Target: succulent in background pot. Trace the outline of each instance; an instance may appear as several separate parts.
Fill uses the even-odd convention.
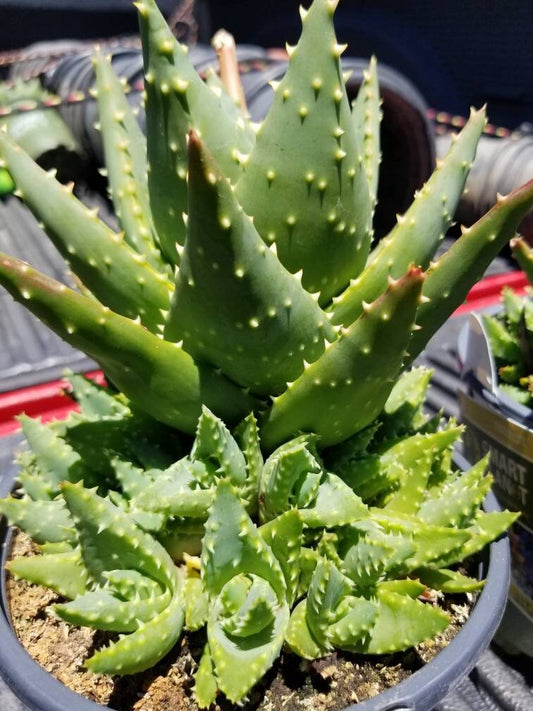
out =
[[[522,297],[509,288],[502,290],[502,310],[496,315],[485,314],[482,318],[494,362],[495,370],[493,381],[500,394],[504,394],[523,407],[522,411],[524,419],[533,418],[533,296],[530,288]],[[533,249],[528,246],[523,239],[518,238],[511,241],[513,254],[533,285]]]
[[[497,639],[509,652],[521,651],[533,656],[531,637],[533,630],[533,535],[533,490],[531,484],[533,473],[533,300],[529,290],[522,296],[507,288],[502,291],[502,304],[489,312],[472,315],[460,338],[460,354],[465,391],[460,394],[461,416],[467,427],[464,442],[466,456],[472,461],[489,453],[491,470],[495,476],[495,491],[501,503],[522,511],[521,519],[512,526],[512,577],[510,603]],[[533,252],[521,238],[512,241],[513,253],[526,273],[533,278]]]
[[[533,206],[533,181],[503,199],[435,262],[431,261],[453,217],[485,120],[484,111],[474,112],[448,154],[390,234],[370,250],[379,161],[379,101],[376,64],[372,61],[354,106],[349,107],[333,25],[335,0],[316,0],[302,15],[303,31],[263,124],[253,127],[216,78],[205,84],[197,75],[151,0],[138,3],[145,66],[146,142],[107,60],[96,57],[97,91],[110,190],[123,233],[115,234],[5,136],[0,136],[0,153],[26,203],[34,210],[80,283],[76,292],[7,255],[0,256],[0,283],[65,339],[100,363],[114,389],[108,392],[80,379],[72,382],[82,413],[48,427],[26,418],[22,423],[33,453],[22,456],[21,496],[4,499],[0,510],[41,545],[42,556],[10,563],[11,572],[59,591],[66,600],[54,608],[67,621],[122,635],[85,661],[98,674],[132,674],[152,666],[177,644],[183,630],[205,629],[205,647],[195,675],[194,696],[206,708],[220,695],[241,703],[285,648],[309,660],[337,650],[373,654],[403,650],[443,630],[449,622],[442,610],[417,599],[427,586],[449,591],[477,590],[480,582],[450,568],[502,534],[516,517],[508,512],[483,513],[479,507],[492,482],[483,460],[461,475],[451,464],[451,450],[462,428],[421,415],[428,373],[407,368]]]

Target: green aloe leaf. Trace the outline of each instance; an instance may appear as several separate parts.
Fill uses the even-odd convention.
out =
[[[214,668],[208,644],[206,644],[195,676],[195,681],[194,692],[196,700],[200,708],[209,708],[215,702],[218,689],[217,681],[214,672]]]
[[[486,122],[485,111],[472,112],[469,121],[453,145],[449,153],[423,188],[417,194],[409,209],[401,218],[388,236],[380,240],[363,273],[353,280],[347,289],[335,299],[331,308],[334,323],[348,326],[363,312],[363,302],[371,302],[386,290],[388,277],[398,278],[404,274],[411,264],[427,268],[452,221],[458,203],[474,156],[479,138]]]
[[[303,270],[302,283],[309,292],[321,294],[321,302],[325,303],[361,271],[366,261],[371,237],[371,201],[359,143],[352,118],[339,59],[344,47],[337,44],[332,19],[335,4],[324,0],[315,0],[308,12],[302,11],[302,36],[297,46],[291,50],[287,74],[276,88],[272,105],[258,132],[256,142],[237,187],[236,194],[246,213],[252,217],[259,233],[268,244],[275,242],[280,260],[291,273]]]
[[[94,58],[99,114],[99,124],[102,135],[108,184],[115,211],[124,232],[124,239],[135,251],[145,256],[148,262],[158,271],[165,273],[167,269],[157,245],[158,239],[152,219],[149,201],[147,178],[146,140],[118,78],[113,70],[110,59],[97,52]]]
[[[10,496],[0,500],[0,514],[5,515],[9,522],[18,526],[37,543],[53,543],[65,541],[72,541],[75,536],[72,518],[62,500],[40,500],[34,501],[28,498],[19,499]]]
[[[509,330],[505,324],[499,319],[493,316],[487,315],[483,315],[483,324],[489,340],[491,349],[495,357],[508,361],[515,362],[522,362],[522,355],[519,343],[517,339]]]
[[[19,419],[22,426],[22,431],[31,448],[35,464],[38,468],[41,481],[48,484],[53,495],[57,495],[59,491],[59,484],[63,481],[77,482],[83,479],[90,486],[93,481],[80,455],[49,427],[36,418],[32,418],[22,415]]]
[[[6,162],[26,203],[43,223],[50,237],[85,287],[99,300],[114,311],[132,319],[138,319],[151,331],[156,332],[164,321],[161,311],[167,312],[173,287],[165,275],[155,270],[147,263],[146,258],[129,247],[121,235],[114,232],[84,205],[73,196],[67,187],[62,185],[42,169],[4,134],[0,131],[0,155]]]
[[[236,441],[222,421],[218,418],[204,406],[198,423],[195,441],[190,455],[193,461],[197,460],[206,464],[212,464],[215,468],[216,474],[221,478],[225,478],[236,486],[244,484],[247,474],[246,461],[244,455]]]
[[[415,573],[420,580],[422,582],[429,587],[447,593],[455,594],[479,591],[483,586],[485,581],[467,576],[457,571],[442,568],[438,570],[424,568],[416,571]]]
[[[16,577],[25,579],[32,583],[50,588],[59,594],[67,598],[72,599],[84,593],[89,583],[89,576],[81,558],[79,549],[74,550],[70,549],[64,552],[48,553],[43,555],[17,558],[13,559],[7,563],[7,569]]]
[[[148,180],[151,210],[162,249],[171,263],[178,264],[180,260],[178,246],[185,242],[185,224],[182,213],[187,213],[187,158],[186,135],[191,128],[197,130],[229,179],[235,181],[242,172],[241,163],[253,147],[253,138],[244,120],[234,121],[232,112],[227,113],[225,100],[204,83],[187,57],[187,48],[176,41],[154,0],[144,0],[137,3],[143,50],[145,79],[147,148],[149,169]]]
[[[248,503],[247,509],[250,514],[255,514],[258,506],[259,482],[264,463],[256,417],[251,412],[239,425],[235,430],[234,435],[244,455],[246,464],[246,479],[244,484],[240,488],[242,498]]]
[[[98,384],[91,379],[79,374],[68,373],[65,377],[70,386],[70,390],[69,395],[74,398],[80,407],[82,413],[88,419],[93,419],[97,420],[104,417],[115,417],[120,418],[131,414],[131,410],[125,401],[124,397],[111,392],[109,388]]]
[[[530,283],[533,284],[533,248],[530,247],[523,238],[517,237],[511,241],[511,246],[513,255],[522,269],[523,269],[527,276]]]
[[[374,209],[377,202],[377,193],[379,173],[379,165],[381,160],[380,143],[380,126],[382,115],[377,66],[377,59],[373,56],[370,61],[368,69],[363,72],[363,79],[356,98],[352,105],[352,114],[355,125],[357,137],[360,141],[370,197]]]
[[[407,649],[427,639],[432,638],[447,627],[449,623],[449,617],[440,609],[413,599],[406,595],[402,595],[388,590],[385,586],[377,591],[377,618],[369,634],[358,643],[353,645],[352,651],[368,654],[387,654]]]
[[[303,527],[302,515],[297,510],[292,509],[270,521],[259,528],[259,532],[270,548],[281,567],[284,575],[287,590],[286,595],[289,604],[293,603],[297,595],[300,573],[301,544]]]
[[[312,502],[299,510],[306,527],[325,527],[332,528],[348,524],[366,516],[368,511],[367,507],[348,485],[339,477],[330,473],[325,473],[318,487],[316,496]]]
[[[139,528],[128,514],[94,492],[76,484],[64,483],[62,493],[75,524],[82,552],[83,560],[90,574],[99,583],[100,588],[86,593],[72,602],[57,607],[57,613],[78,623],[90,624],[99,628],[132,632],[100,650],[87,660],[86,666],[95,673],[132,674],[152,666],[172,648],[181,633],[185,615],[185,606],[183,593],[184,579],[163,547],[153,538]],[[136,594],[129,599],[121,599],[131,588],[134,578],[139,584],[139,574],[148,580],[139,588],[143,595]],[[115,596],[110,586],[115,585],[122,595]]]
[[[178,345],[163,340],[152,334],[140,325],[103,307],[95,301],[73,291],[61,284],[29,267],[24,262],[2,254],[0,258],[0,281],[14,297],[22,302],[54,331],[72,345],[83,350],[98,361],[114,384],[141,407],[157,419],[187,432],[194,433],[203,402],[220,413],[229,421],[237,421],[253,408],[253,399],[222,376],[206,368],[198,368],[190,357]]]
[[[265,463],[260,479],[259,492],[259,512],[260,520],[264,522],[273,519],[293,506],[298,506],[298,484],[305,482],[308,488],[311,483],[312,489],[309,493],[311,503],[316,497],[323,473],[322,465],[318,461],[313,437],[301,436],[287,442],[274,451]]]
[[[174,647],[181,633],[184,617],[184,606],[181,594],[175,594],[170,603],[158,616],[143,624],[133,633],[122,636],[119,640],[96,652],[85,664],[88,669],[97,674],[134,674],[149,668],[153,666]]]
[[[477,513],[481,504],[491,487],[492,477],[485,474],[488,464],[488,455],[466,472],[457,477],[449,484],[445,483],[423,502],[418,512],[419,520],[435,525],[448,526],[468,526]]]
[[[202,628],[207,622],[209,611],[209,600],[201,579],[196,575],[189,574],[187,577],[184,590],[185,602],[185,629],[193,631]]]
[[[488,543],[493,541],[506,532],[512,524],[516,521],[520,514],[514,512],[503,511],[487,513],[481,512],[477,515],[475,522],[466,530],[469,534],[469,539],[461,546],[456,549],[442,555],[436,562],[439,568],[443,567],[447,567],[460,562],[468,557],[481,551]]]
[[[322,446],[332,445],[342,441],[370,424],[382,409],[398,376],[418,305],[423,279],[420,270],[412,269],[405,277],[392,284],[383,296],[368,307],[365,313],[348,329],[342,332],[339,337],[316,362],[307,367],[303,374],[281,395],[274,402],[261,427],[263,445],[269,450],[299,431],[313,432],[318,435]]]
[[[219,367],[235,381],[261,395],[279,392],[302,373],[306,362],[314,361],[324,352],[325,342],[334,340],[335,334],[326,316],[310,294],[305,291],[298,277],[289,273],[261,239],[251,219],[244,214],[234,195],[230,184],[222,174],[196,134],[191,133],[189,140],[189,206],[187,237],[164,337],[174,341],[183,340],[184,348],[195,358]]]
[[[483,274],[493,259],[502,248],[515,234],[522,219],[533,208],[533,179],[504,197],[500,197],[498,203],[472,226],[464,230],[463,234],[428,270],[422,293],[427,299],[419,308],[417,315],[417,324],[421,328],[413,333],[409,347],[410,362],[419,354],[431,337],[442,324],[465,299],[470,288]]]
[[[86,592],[70,602],[53,606],[54,612],[65,621],[77,626],[87,626],[102,630],[121,632],[132,632],[138,629],[144,623],[152,619],[169,605],[171,595],[169,590],[164,591],[160,595],[145,599],[122,600],[107,589],[100,589]]]

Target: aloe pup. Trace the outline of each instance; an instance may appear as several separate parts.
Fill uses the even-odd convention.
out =
[[[453,592],[477,590],[481,584],[452,567],[501,534],[516,517],[511,513],[484,514],[479,507],[492,481],[483,461],[462,475],[451,464],[451,449],[462,428],[422,415],[428,373],[405,368],[457,306],[533,204],[533,181],[502,200],[436,261],[431,261],[452,220],[485,122],[484,110],[474,111],[444,160],[387,237],[372,246],[372,220],[378,175],[380,107],[376,63],[372,60],[357,99],[349,105],[332,22],[336,1],[316,0],[302,15],[302,33],[263,125],[253,128],[217,82],[202,82],[151,0],[138,3],[145,65],[147,136],[141,134],[105,57],[94,58],[110,193],[123,231],[115,234],[5,136],[0,136],[2,162],[80,281],[80,291],[69,289],[6,254],[0,257],[0,283],[64,338],[97,360],[118,394],[73,377],[71,386],[82,411],[50,426],[26,419],[21,423],[33,451],[21,456],[21,496],[0,501],[0,510],[42,546],[42,556],[10,563],[12,573],[51,587],[67,599],[54,612],[70,622],[122,633],[119,641],[86,660],[96,672],[129,673],[150,667],[166,653],[184,631],[205,629],[205,650],[196,672],[195,695],[200,707],[208,707],[219,693],[239,703],[285,650],[314,659],[336,649],[373,654],[403,650],[446,628],[447,615],[418,599],[427,586]]]

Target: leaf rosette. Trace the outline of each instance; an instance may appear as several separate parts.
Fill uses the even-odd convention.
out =
[[[288,626],[292,591],[291,578],[298,563],[302,526],[298,514],[294,511],[280,517],[267,529],[266,536],[253,524],[237,494],[228,482],[220,482],[206,528],[202,556],[203,583],[211,602],[207,625],[208,646],[205,653],[210,655],[217,686],[231,701],[239,700],[266,672],[280,653]],[[278,538],[283,533],[282,548],[270,546],[266,540]],[[283,555],[280,561],[275,553]]]

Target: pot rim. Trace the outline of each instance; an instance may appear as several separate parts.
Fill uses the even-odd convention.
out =
[[[510,550],[508,536],[503,536],[488,547],[480,563],[480,576],[486,576],[486,582],[465,624],[450,643],[432,660],[405,680],[371,699],[346,707],[345,711],[429,711],[440,701],[472,670],[494,635],[504,613],[510,578]],[[5,522],[0,522],[1,552],[0,627],[0,675],[17,697],[33,711],[92,711],[107,708],[71,690],[33,660],[17,639],[9,622],[6,597],[4,561],[7,556],[10,529]],[[17,471],[14,464],[0,481],[0,496],[5,496],[12,488]],[[499,509],[496,499],[491,492],[485,501],[485,510],[490,512]],[[469,464],[461,455],[455,454],[453,459],[461,469],[468,468]]]

